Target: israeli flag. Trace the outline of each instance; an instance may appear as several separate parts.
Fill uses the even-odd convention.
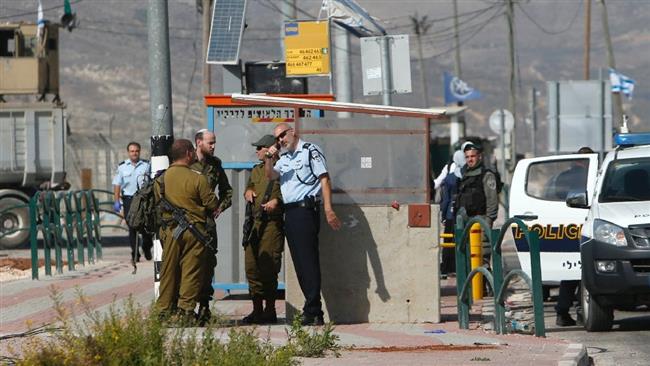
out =
[[[461,101],[472,100],[481,98],[481,94],[478,90],[471,87],[464,81],[448,72],[444,72],[444,91],[445,105],[446,105]]]
[[[634,80],[618,72],[614,69],[610,68],[609,73],[611,88],[612,93],[622,93],[629,98],[631,98],[634,90],[635,82]]]
[[[37,21],[38,33],[37,33],[40,40],[43,36],[45,22],[43,14],[43,9],[41,1],[40,0],[38,1],[37,16]]]

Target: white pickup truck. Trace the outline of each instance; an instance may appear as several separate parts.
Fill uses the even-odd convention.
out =
[[[607,331],[613,326],[613,310],[619,308],[632,308],[642,305],[650,305],[650,133],[620,134],[615,137],[617,148],[608,153],[599,168],[597,154],[574,154],[525,159],[519,162],[514,172],[510,197],[510,215],[537,215],[537,219],[527,224],[540,235],[542,280],[547,283],[562,280],[582,279],[582,302],[585,328],[589,331]],[[530,274],[529,250],[525,241],[515,229],[514,236],[522,269]]]

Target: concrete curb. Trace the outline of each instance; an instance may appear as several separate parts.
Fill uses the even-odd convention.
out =
[[[586,347],[583,344],[573,343],[568,345],[567,349],[564,354],[561,360],[558,362],[558,366],[586,366],[590,365],[590,359],[587,353]]]

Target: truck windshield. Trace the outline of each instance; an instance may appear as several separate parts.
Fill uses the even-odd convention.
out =
[[[650,158],[641,158],[639,159],[625,159],[612,162],[608,167],[604,177],[603,184],[599,198],[599,202],[647,201],[650,200]]]

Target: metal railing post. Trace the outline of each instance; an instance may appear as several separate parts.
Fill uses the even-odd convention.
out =
[[[83,246],[84,244],[84,231],[82,215],[82,205],[81,201],[82,191],[76,191],[73,195],[75,202],[75,212],[77,239],[77,254],[79,262],[82,266],[85,266],[85,255]]]
[[[38,227],[38,221],[37,204],[39,197],[39,191],[29,201],[30,229],[30,240],[31,258],[32,280],[39,280],[38,251],[38,243],[37,239]]]
[[[467,267],[468,261],[463,243],[464,222],[463,222],[462,217],[458,216],[456,223],[455,232],[454,236],[455,244],[456,271],[457,307],[459,326],[462,329],[469,329],[469,302],[464,300],[460,296],[464,284],[467,278]]]
[[[58,207],[58,202],[55,195],[52,191],[46,191],[47,207],[49,212],[52,241],[54,245],[55,255],[55,266],[57,274],[62,274],[63,272],[62,250],[61,246],[61,242],[59,234],[60,226],[60,217]]]
[[[72,206],[70,198],[72,194],[72,191],[65,193],[61,192],[61,196],[64,200],[66,210],[65,211],[65,230],[66,234],[68,266],[68,270],[72,271],[75,270],[74,257],[74,251],[75,243],[74,236],[73,217]]]
[[[503,267],[502,252],[501,248],[502,238],[500,234],[502,230],[507,230],[504,228],[500,229],[493,229],[491,233],[493,245],[492,248],[492,269],[494,284],[493,293],[494,291],[494,302],[495,312],[494,316],[495,324],[495,329],[498,334],[505,334],[505,306],[498,301],[497,296],[503,285]]]
[[[103,257],[102,245],[101,240],[101,223],[99,202],[96,198],[93,190],[89,190],[88,193],[89,199],[92,203],[92,221],[93,233],[96,255],[97,259],[101,261]]]
[[[41,222],[41,230],[43,234],[44,265],[45,271],[45,276],[52,276],[51,261],[51,247],[50,224],[50,217],[49,213],[47,209],[47,195],[43,193],[39,195],[39,202]]]
[[[530,251],[532,284],[532,293],[534,310],[535,326],[535,332],[536,336],[545,336],[544,312],[543,303],[541,267],[540,256],[539,237],[537,232],[533,231],[528,234]]]

